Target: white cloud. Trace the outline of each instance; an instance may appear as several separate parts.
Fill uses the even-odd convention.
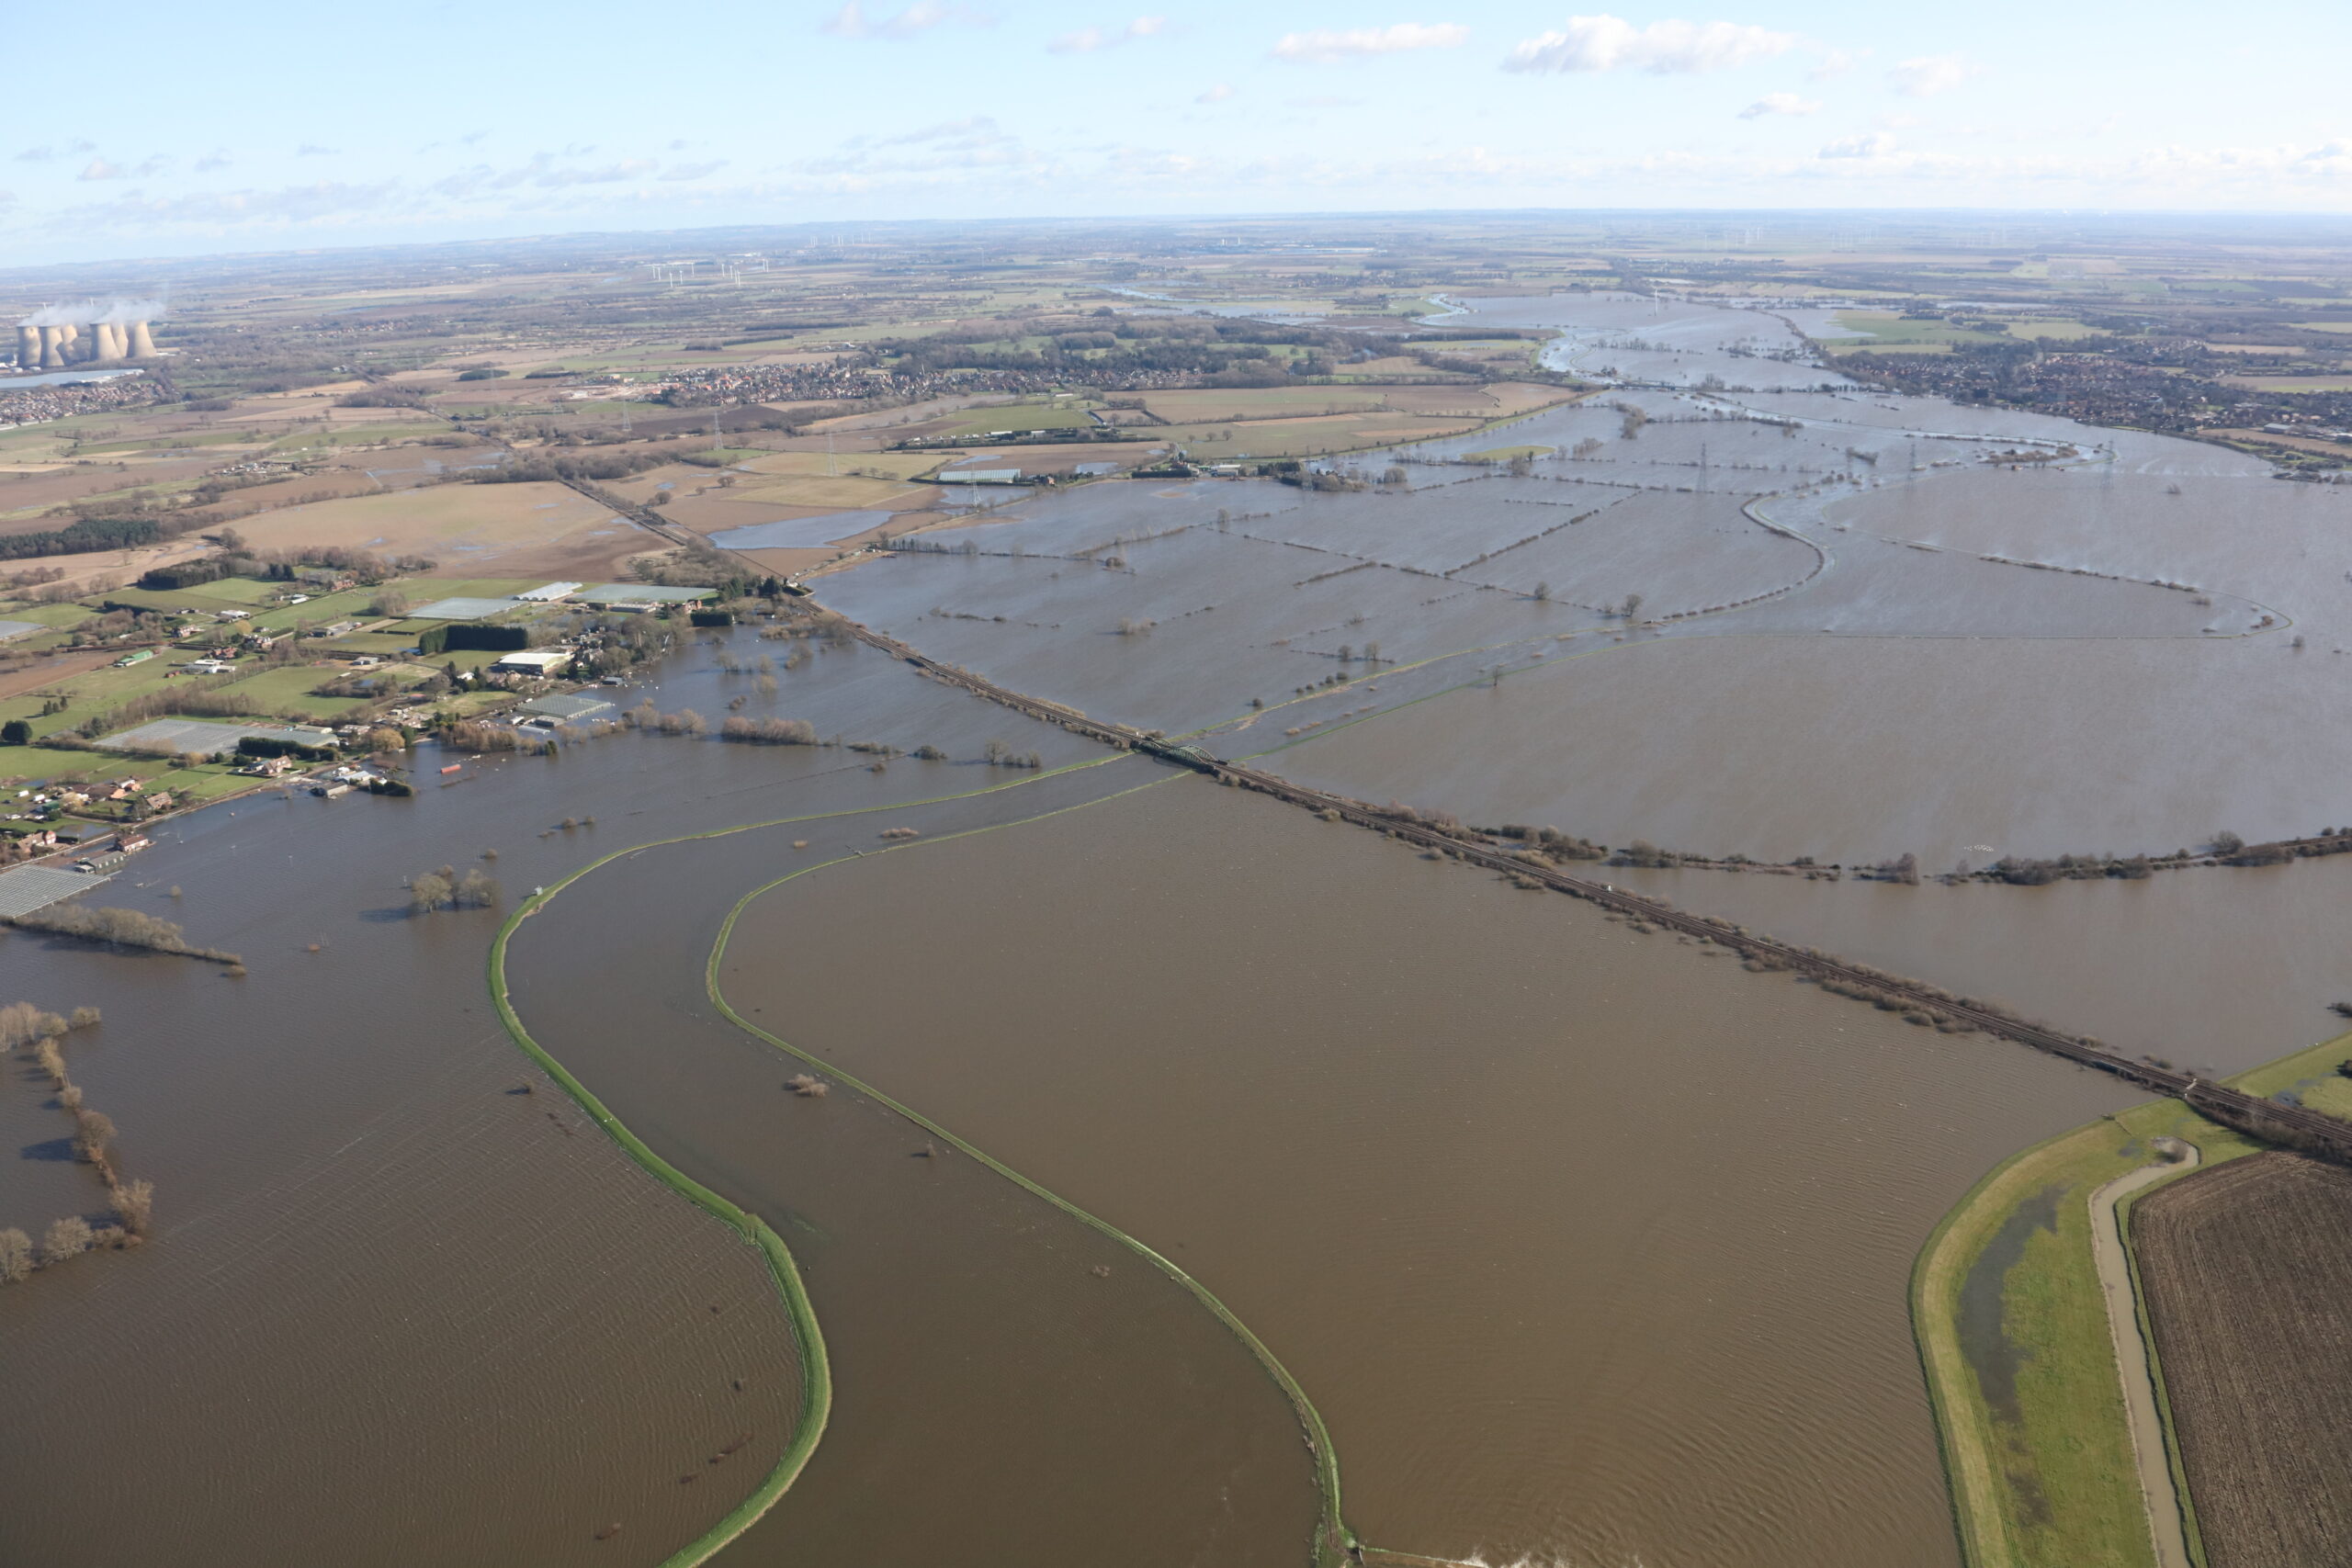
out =
[[[557,162],[558,155],[540,152],[520,165],[502,170],[481,164],[445,177],[425,188],[446,197],[467,199],[490,192],[512,192],[526,188],[548,190],[625,183],[641,178],[657,168],[654,160],[628,159],[594,167],[565,166]]]
[[[1458,24],[1401,23],[1384,28],[1339,30],[1321,29],[1286,34],[1276,42],[1272,52],[1276,58],[1298,63],[1319,62],[1420,50],[1458,47],[1468,39],[1469,28]]]
[[[1702,24],[1667,18],[1640,28],[1615,16],[1570,17],[1564,29],[1544,33],[1516,44],[1503,63],[1504,70],[1532,73],[1593,73],[1629,67],[1656,74],[1692,73],[1729,68],[1785,52],[1797,42],[1796,36],[1755,26],[1716,21]]]
[[[82,181],[102,181],[121,178],[127,174],[126,170],[103,159],[94,159],[75,176]]]
[[[303,157],[337,155],[339,150],[314,142],[304,142],[296,149],[296,155]]]
[[[230,166],[232,161],[224,150],[215,150],[198,158],[193,166],[195,172],[201,174],[213,172]]]
[[[951,24],[989,25],[994,18],[936,0],[916,0],[890,17],[868,18],[861,0],[845,0],[840,10],[820,26],[821,31],[840,37],[901,39],[914,37],[928,30]]]
[[[86,139],[75,138],[60,144],[43,144],[27,149],[14,155],[17,162],[44,162],[65,156],[72,156],[96,151],[96,144]]]
[[[332,227],[402,205],[401,188],[395,181],[367,186],[322,182],[276,190],[193,194],[173,197],[144,197],[134,192],[104,203],[86,204],[51,215],[52,228],[77,232],[92,231],[141,233],[176,230],[220,232],[256,228],[282,228],[298,225]]]
[[[1783,92],[1768,95],[1739,111],[1738,118],[1750,119],[1770,116],[1804,117],[1818,112],[1823,106],[1820,101],[1804,99],[1794,94]]]
[[[664,182],[684,182],[699,179],[724,166],[724,159],[693,164],[674,164],[662,173],[658,177]]]
[[[1816,157],[1826,160],[1859,159],[1875,159],[1886,157],[1895,151],[1896,143],[1892,136],[1883,132],[1870,132],[1833,141],[1820,149]]]
[[[1036,162],[1035,156],[991,118],[983,116],[936,124],[890,136],[857,136],[845,141],[834,155],[797,162],[787,166],[793,173],[865,181],[890,175],[930,175],[944,171],[1018,167]]]
[[[1852,51],[1834,48],[1824,54],[1818,63],[1807,73],[1808,79],[1814,81],[1826,81],[1847,73],[1872,52],[1869,50]]]
[[[1059,53],[1083,53],[1117,46],[1159,35],[1164,30],[1166,23],[1162,16],[1137,17],[1121,27],[1105,28],[1091,26],[1057,37],[1047,46],[1049,51]]]
[[[1235,96],[1235,89],[1228,85],[1220,84],[1211,87],[1195,96],[1194,103],[1210,104],[1227,101]]]
[[[1959,55],[1923,56],[1903,61],[1888,72],[1888,80],[1896,91],[1905,96],[1924,98],[1940,94],[1980,73],[1980,69]]]

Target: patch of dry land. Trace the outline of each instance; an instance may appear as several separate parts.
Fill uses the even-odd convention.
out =
[[[528,482],[500,484],[456,483],[413,491],[349,497],[288,508],[239,521],[237,526],[250,547],[263,551],[311,546],[341,546],[389,556],[419,556],[436,560],[444,575],[566,577],[587,581],[617,576],[628,558],[662,547],[664,542],[560,483]]]
[[[2135,1204],[2131,1227],[2170,1410],[2210,1568],[2340,1568],[2352,1559],[2352,1171],[2276,1151],[2239,1160],[2167,1186]]]

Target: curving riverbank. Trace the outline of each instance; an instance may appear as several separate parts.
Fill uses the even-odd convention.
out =
[[[1125,753],[1114,754],[959,794],[736,825],[639,844],[604,855],[533,894],[502,924],[488,958],[492,996],[508,1033],[631,1157],[665,1184],[734,1227],[766,1256],[807,1367],[803,1418],[785,1455],[754,1492],[701,1538],[664,1561],[660,1568],[685,1568],[706,1562],[755,1524],[793,1485],[820,1445],[831,1407],[831,1371],[816,1312],[790,1249],[768,1223],[686,1175],[654,1151],[531,1035],[514,1005],[505,972],[509,943],[523,923],[561,893],[603,866],[652,849],[828,819],[910,809],[989,795],[1125,760]],[[992,825],[857,852],[811,864],[750,891],[729,908],[706,965],[706,988],[723,1017],[744,1032],[817,1068],[1151,1263],[1183,1289],[1235,1336],[1275,1382],[1298,1417],[1315,1461],[1321,1507],[1313,1562],[1320,1568],[1345,1562],[1357,1542],[1340,1518],[1338,1465],[1327,1427],[1302,1387],[1261,1340],[1196,1280],[1148,1246],[1023,1176],[910,1107],[751,1023],[737,1014],[718,989],[718,971],[737,917],[753,899],[795,877],[855,860],[992,831]],[[1017,819],[1029,823],[1186,777],[1171,773],[1114,793]]]
[[[526,900],[502,925],[492,944],[488,963],[490,990],[501,1021],[514,1043],[643,1168],[681,1195],[728,1224],[763,1254],[791,1322],[801,1361],[803,1404],[800,1422],[779,1461],[753,1492],[703,1535],[664,1559],[659,1568],[695,1568],[716,1555],[764,1515],[796,1481],[820,1443],[831,1408],[831,1370],[820,1325],[789,1247],[766,1222],[681,1172],[638,1137],[530,1035],[513,1005],[504,967],[510,939],[522,923],[589,867]]]

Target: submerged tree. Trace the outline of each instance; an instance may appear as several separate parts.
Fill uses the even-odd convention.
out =
[[[29,1276],[34,1267],[34,1249],[29,1236],[22,1229],[11,1228],[0,1229],[0,1284],[17,1282]]]
[[[124,1231],[134,1236],[145,1236],[152,1226],[153,1187],[152,1181],[138,1179],[118,1185],[111,1192],[112,1208]]]
[[[436,874],[428,873],[413,878],[410,883],[411,900],[410,906],[413,912],[429,912],[448,907],[453,887],[448,879]]]
[[[52,1222],[47,1229],[40,1248],[41,1261],[45,1264],[56,1264],[72,1258],[89,1249],[94,1240],[94,1234],[87,1222],[79,1216],[68,1216]]]

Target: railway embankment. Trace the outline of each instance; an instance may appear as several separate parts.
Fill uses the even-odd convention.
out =
[[[1754,969],[1786,972],[1925,1025],[2007,1040],[2181,1100],[2214,1122],[2257,1139],[2352,1166],[2352,1122],[2121,1054],[2098,1040],[2017,1016],[1996,1004],[1751,931],[1742,925],[1676,908],[1662,899],[1560,868],[1544,856],[1458,826],[1309,787],[1153,732],[1097,719],[1065,705],[1014,692],[862,625],[848,622],[852,635],[938,681],[1119,750],[1145,752],[1233,786],[1251,790],[1510,878],[1520,885],[1578,897],[1649,929],[1668,930],[1738,953]]]

